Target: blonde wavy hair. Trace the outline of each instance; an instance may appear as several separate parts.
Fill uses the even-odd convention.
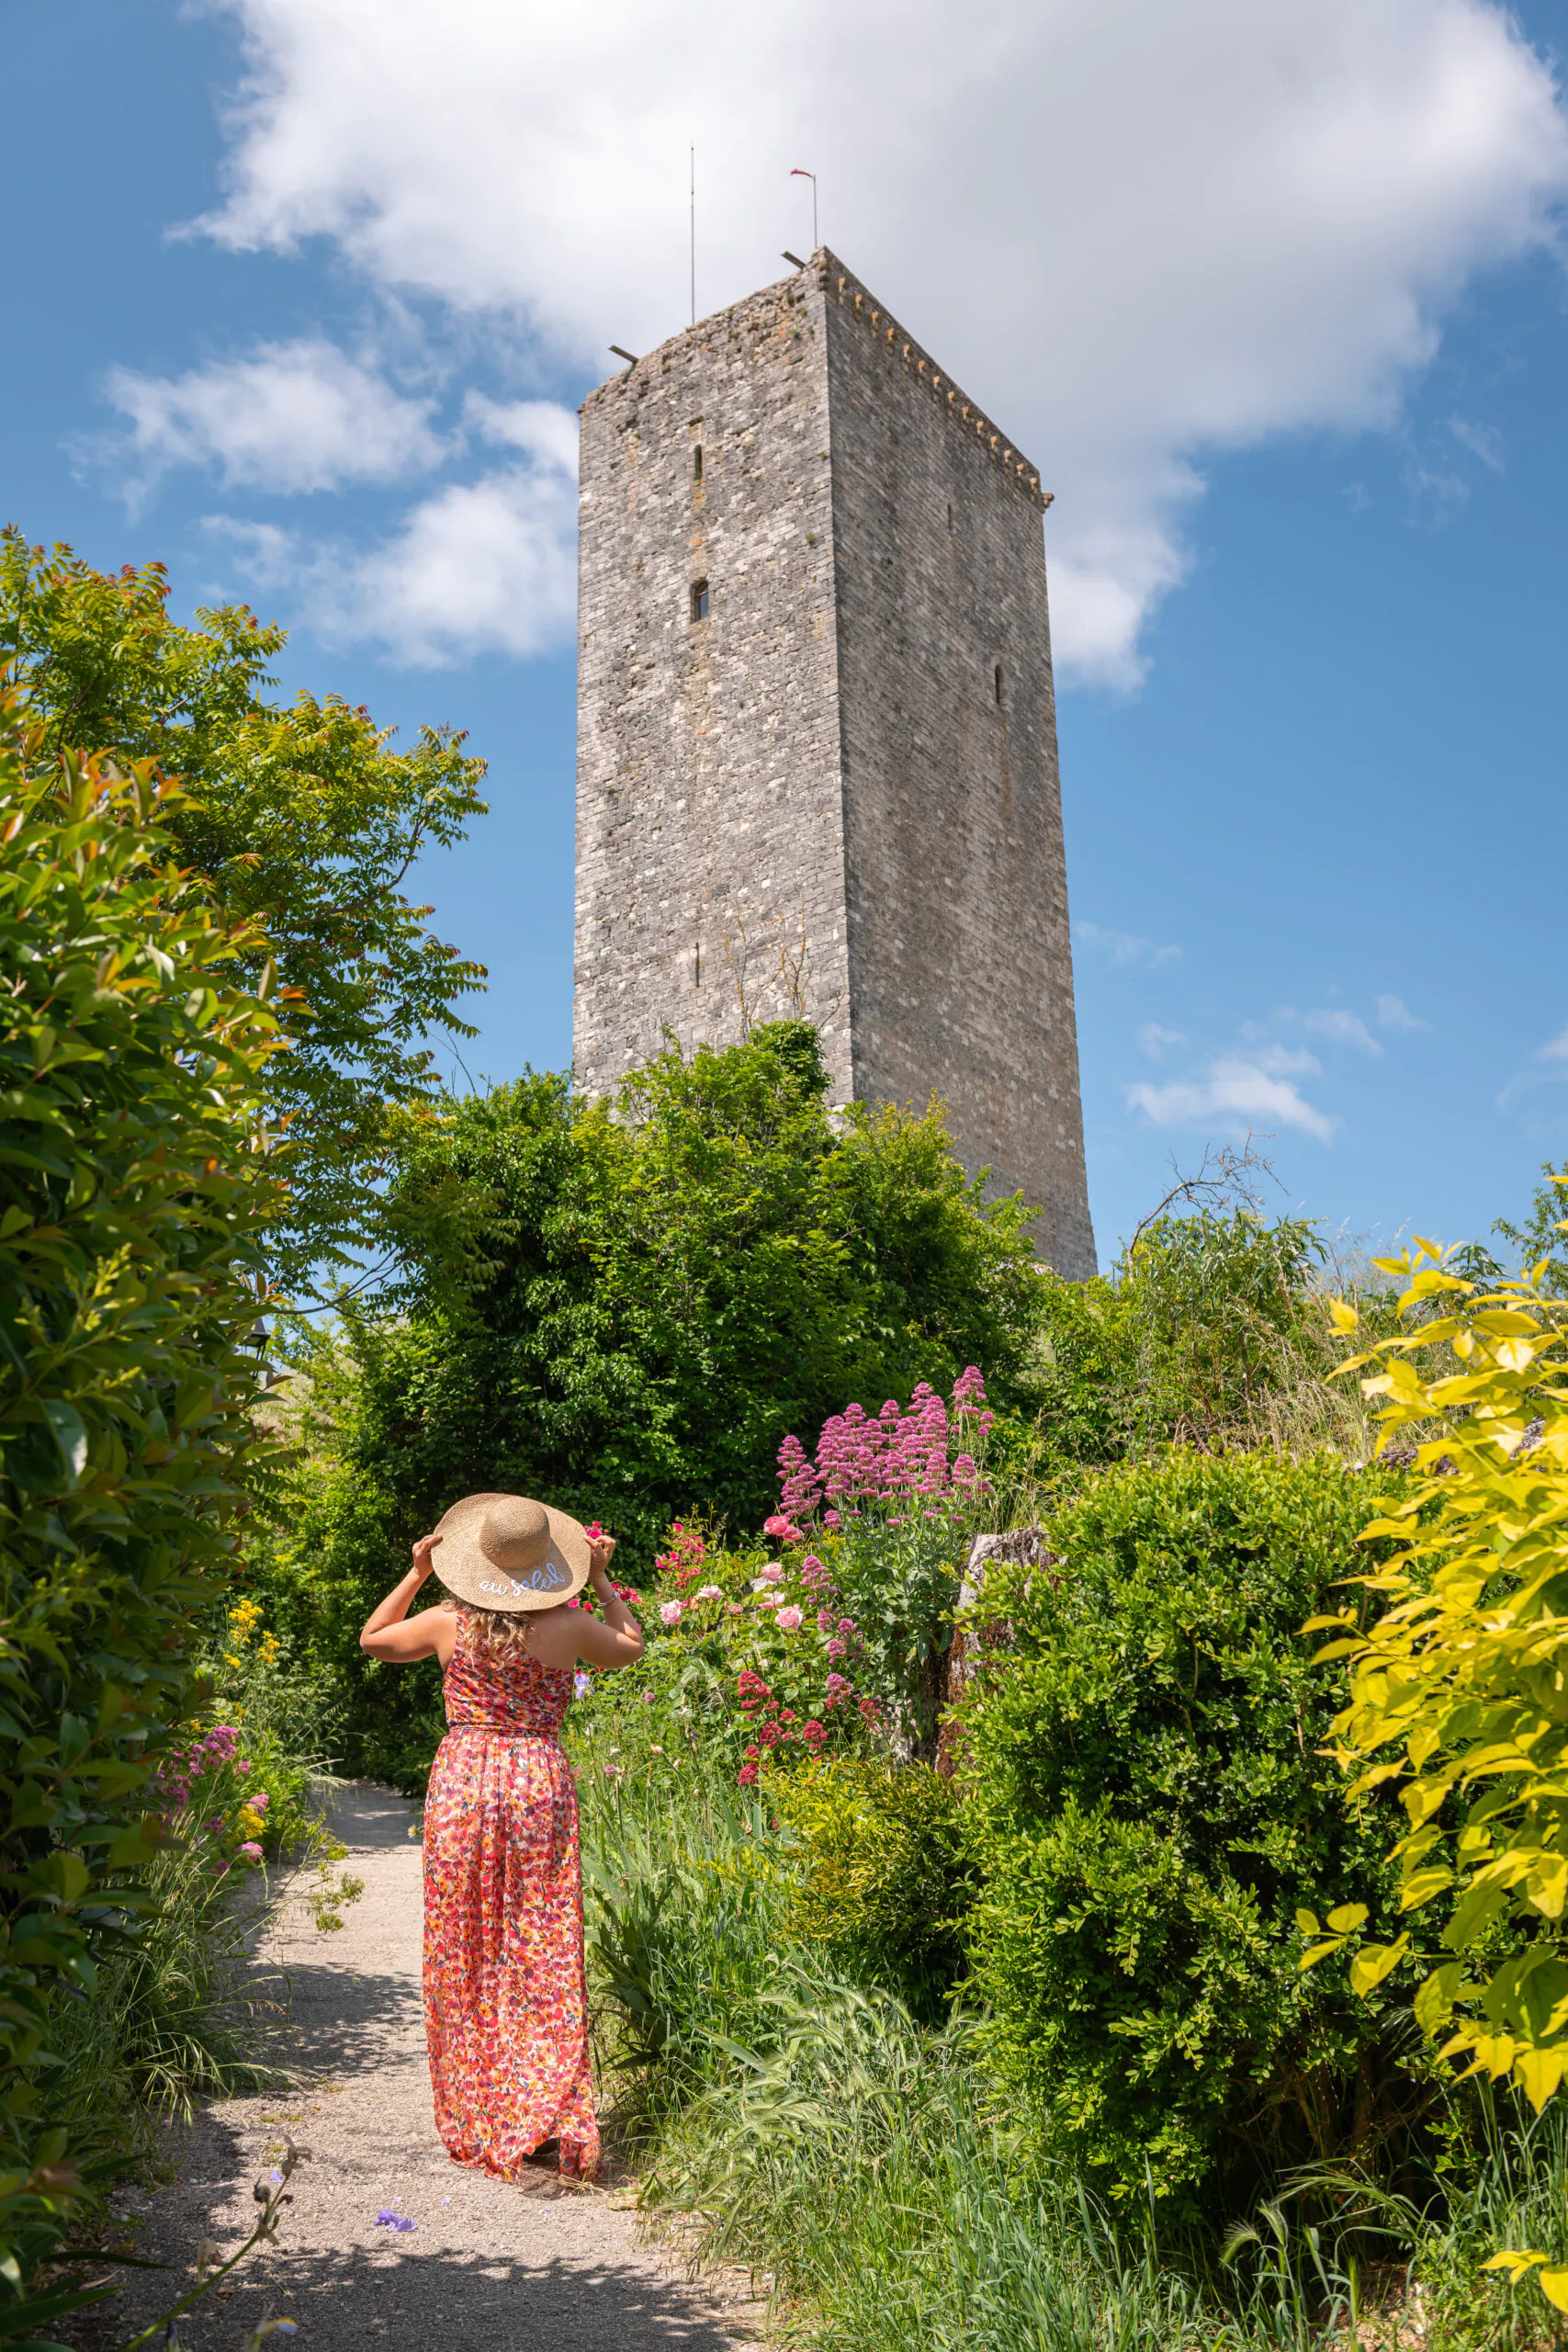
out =
[[[529,1617],[525,1611],[502,1611],[479,1608],[454,1598],[454,1605],[460,1620],[471,1628],[475,1648],[504,1657],[509,1654],[526,1654],[528,1646]]]

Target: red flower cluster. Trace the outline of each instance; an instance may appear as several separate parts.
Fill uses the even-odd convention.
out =
[[[781,1708],[778,1701],[761,1677],[747,1668],[738,1677],[738,1695],[741,1712],[755,1722],[756,1740],[745,1747],[738,1780],[740,1786],[755,1785],[760,1769],[769,1763],[782,1747],[798,1742],[810,1754],[819,1753],[829,1736],[824,1724],[814,1718],[799,1724],[795,1711]]]
[[[671,1524],[670,1548],[663,1554],[656,1556],[655,1566],[660,1574],[672,1577],[679,1587],[690,1586],[703,1573],[707,1553],[705,1542],[698,1531],[687,1528],[683,1522],[676,1521]]]

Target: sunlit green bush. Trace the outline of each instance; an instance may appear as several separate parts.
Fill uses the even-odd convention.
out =
[[[1010,1645],[985,1650],[964,1714],[962,1769],[982,1889],[967,1928],[976,1990],[993,2006],[986,2041],[1002,2079],[1022,2096],[1043,2141],[1117,2199],[1156,2195],[1184,2207],[1247,2198],[1271,2169],[1308,2156],[1378,2160],[1399,2144],[1425,2092],[1404,2071],[1402,2006],[1369,2007],[1350,1996],[1343,1972],[1303,1979],[1295,1914],[1303,1902],[1341,1902],[1384,1882],[1383,1839],[1348,1809],[1325,1743],[1336,1699],[1299,1629],[1337,1577],[1353,1571],[1372,1487],[1337,1461],[1179,1453],[1098,1478],[1048,1526],[1055,1566],[995,1570],[983,1609],[1011,1623]]]
[[[945,1996],[964,1973],[963,1917],[973,1893],[954,1784],[927,1766],[841,1758],[809,1764],[772,1784],[772,1802],[800,1841],[795,1862],[803,1879],[785,1922],[789,1934],[820,1948],[834,1972],[856,1984],[883,1987],[899,1996],[918,2017],[940,2018]]]
[[[6,711],[0,737],[0,1102],[5,1109],[0,1157],[0,2341],[28,2327],[20,2281],[55,2240],[85,2177],[53,2110],[55,2072],[44,2063],[63,2002],[98,1997],[101,1957],[134,1941],[152,1849],[151,1781],[174,1725],[189,1712],[193,1633],[228,1571],[243,1475],[258,1451],[250,1416],[261,1372],[250,1337],[267,1296],[260,1242],[282,1196],[265,1146],[261,1080],[276,1035],[269,1007],[230,981],[235,958],[258,952],[257,935],[218,920],[205,887],[177,867],[161,814],[170,797],[151,774],[45,753]]]

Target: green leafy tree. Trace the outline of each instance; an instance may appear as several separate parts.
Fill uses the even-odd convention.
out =
[[[1534,1192],[1529,1216],[1521,1227],[1506,1219],[1496,1219],[1492,1230],[1511,1245],[1523,1263],[1541,1265],[1539,1287],[1544,1296],[1555,1299],[1568,1298],[1568,1168],[1555,1170],[1549,1161],[1540,1168],[1542,1182]],[[1463,1262],[1463,1253],[1456,1253],[1451,1270],[1467,1276],[1473,1275],[1484,1283],[1503,1271],[1490,1257],[1486,1266],[1472,1268]]]
[[[240,605],[198,613],[195,628],[169,616],[167,575],[158,563],[100,573],[62,546],[47,554],[8,529],[0,539],[0,658],[50,744],[102,743],[130,761],[152,761],[185,787],[164,812],[183,861],[208,879],[231,922],[260,922],[289,1002],[289,1051],[274,1058],[266,1081],[273,1119],[289,1125],[291,1199],[272,1239],[273,1263],[291,1291],[376,1232],[386,1106],[431,1091],[431,1035],[472,1035],[454,1007],[484,976],[425,928],[429,909],[403,896],[402,882],[423,851],[455,843],[484,805],[477,795],[483,763],[463,755],[461,735],[425,727],[410,751],[397,753],[364,708],[301,693],[288,708],[270,701],[267,665],[287,639]],[[254,986],[264,950],[255,947],[243,975]]]
[[[69,2287],[30,2295],[26,2279],[53,2248],[94,2168],[51,2120],[51,2022],[65,1997],[94,1998],[96,1953],[133,1927],[152,1826],[148,1786],[172,1724],[189,1711],[192,1627],[227,1573],[247,1471],[260,1454],[250,1419],[259,1373],[251,1334],[267,1298],[261,1236],[279,1207],[275,1159],[263,1149],[265,1066],[279,1043],[273,1005],[235,980],[254,968],[273,994],[264,939],[215,907],[209,886],[182,867],[168,820],[179,798],[146,764],[119,771],[23,735],[11,700],[0,700],[0,2342],[39,2341],[44,2322],[79,2299]]]
[[[1325,1249],[1312,1222],[1292,1216],[1269,1222],[1251,1206],[1204,1206],[1190,1214],[1161,1214],[1145,1225],[1111,1272],[1079,1284],[1043,1279],[1032,1369],[1039,1395],[1033,1444],[1021,1445],[1017,1430],[1004,1430],[998,1453],[1029,1482],[1077,1466],[1147,1458],[1172,1443],[1310,1446],[1338,1438],[1359,1418],[1327,1383],[1338,1352],[1319,1283]]]
[[[286,1620],[364,1689],[356,1630],[400,1550],[460,1493],[494,1487],[536,1492],[615,1528],[629,1565],[646,1564],[668,1519],[693,1509],[735,1526],[755,1525],[774,1504],[780,1441],[856,1398],[875,1408],[924,1377],[943,1385],[976,1362],[1005,1399],[1026,1358],[1040,1280],[1019,1202],[983,1206],[935,1116],[828,1108],[826,1069],[808,1024],[761,1026],[735,1049],[663,1054],[628,1080],[617,1106],[574,1104],[562,1080],[540,1076],[400,1119],[387,1221],[400,1251],[401,1277],[383,1303],[349,1306],[338,1333],[306,1344],[308,1456],[283,1505],[269,1568]],[[387,1730],[368,1703],[356,1716],[358,1739],[372,1744]]]

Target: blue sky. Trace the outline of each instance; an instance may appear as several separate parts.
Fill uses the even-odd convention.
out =
[[[1480,0],[1188,0],[1174,66],[1156,0],[1002,6],[1014,42],[942,71],[964,18],[949,1],[902,14],[909,60],[887,62],[885,11],[840,10],[834,85],[785,72],[803,17],[764,7],[690,89],[634,53],[652,11],[608,1],[573,24],[486,0],[254,0],[192,12],[163,0],[6,6],[11,359],[4,373],[0,514],[107,565],[161,557],[181,607],[236,594],[294,629],[280,680],[366,701],[385,723],[455,722],[491,763],[491,817],[423,878],[444,933],[492,969],[469,1069],[494,1077],[570,1057],[573,688],[566,418],[614,339],[642,348],[683,323],[684,140],[699,143],[699,307],[738,298],[809,233],[795,161],[823,169],[824,234],[1018,437],[1059,492],[1050,528],[1089,1171],[1102,1258],[1204,1145],[1260,1130],[1291,1203],[1355,1235],[1469,1235],[1525,1204],[1540,1161],[1568,1157],[1568,992],[1555,887],[1563,868],[1562,549],[1568,545],[1568,303],[1555,230],[1568,153],[1552,84],[1566,11],[1532,6],[1509,23]]]

